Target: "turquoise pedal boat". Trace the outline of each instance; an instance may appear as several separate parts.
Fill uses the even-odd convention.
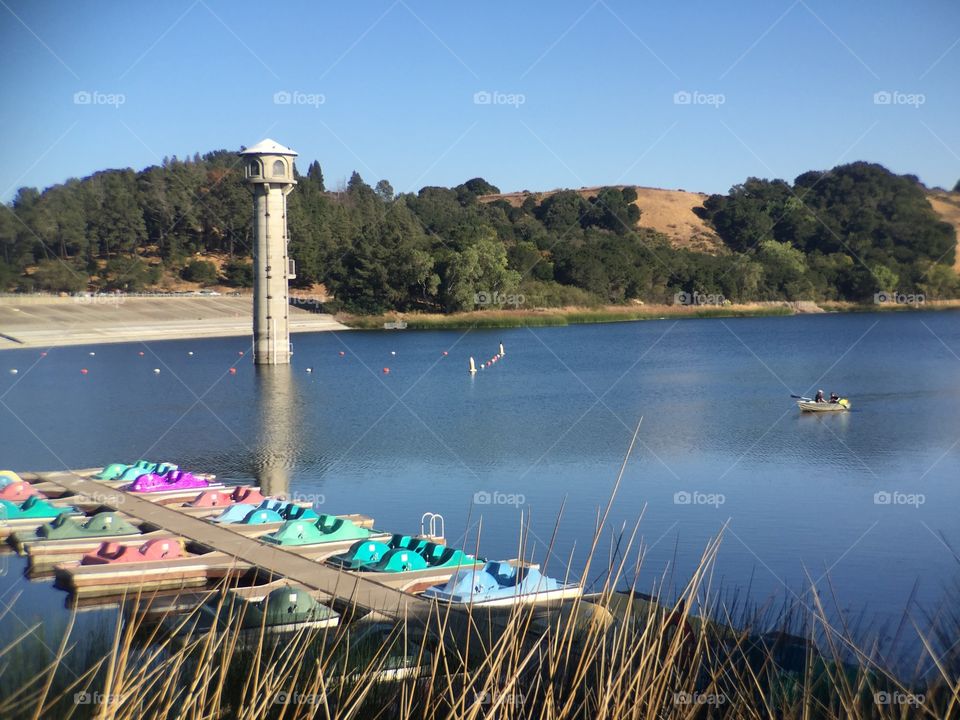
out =
[[[307,520],[293,520],[285,522],[282,526],[272,533],[265,535],[260,539],[264,542],[282,546],[299,546],[338,542],[368,538],[371,534],[370,530],[358,526],[349,520],[329,515],[321,515],[315,522]]]
[[[376,564],[391,550],[402,549],[415,552],[422,548],[429,542],[425,539],[398,534],[394,534],[388,542],[365,540],[357,541],[347,552],[327,558],[326,563],[347,570],[360,570]]]
[[[362,569],[369,571],[391,573],[416,571],[430,569],[455,568],[462,566],[472,566],[477,564],[477,560],[462,550],[428,542],[421,548],[415,551],[399,548],[390,550],[376,563]]]
[[[62,514],[80,514],[79,510],[72,506],[54,506],[47,501],[36,496],[30,496],[20,504],[6,500],[0,500],[0,521],[32,520],[53,519]]]

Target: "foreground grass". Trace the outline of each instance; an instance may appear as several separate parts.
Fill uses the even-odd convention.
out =
[[[195,612],[148,621],[141,611],[150,598],[134,598],[111,631],[84,641],[69,634],[39,653],[27,633],[0,650],[0,718],[111,718],[141,720],[180,718],[314,718],[590,720],[628,718],[853,718],[956,717],[960,711],[960,655],[946,644],[960,636],[960,616],[951,611],[939,631],[920,636],[915,680],[904,679],[886,666],[876,646],[859,645],[844,624],[833,624],[815,588],[789,610],[751,610],[718,601],[711,589],[712,569],[720,539],[705,549],[701,563],[675,601],[665,606],[642,594],[614,590],[639,570],[642,552],[625,553],[638,559],[612,568],[600,593],[559,608],[516,607],[502,611],[451,612],[437,607],[427,616],[392,622],[354,621],[332,629],[304,630],[280,637],[255,628],[252,638],[239,633],[239,617],[227,611],[216,591],[208,599],[226,621],[220,631],[190,631]],[[637,527],[616,542],[629,548],[637,536]]]

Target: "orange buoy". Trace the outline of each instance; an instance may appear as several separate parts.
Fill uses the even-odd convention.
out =
[[[384,367],[382,371],[385,374],[389,374],[390,372],[390,368],[388,367]]]
[[[139,351],[141,352],[138,352],[138,355],[142,357],[144,356],[144,352],[143,351]]]
[[[448,352],[446,351],[442,351],[442,356],[447,356],[448,354]]]
[[[238,355],[241,356],[245,355],[244,354],[244,351],[238,351]]]
[[[41,352],[40,355],[41,357],[45,357],[47,356],[47,352],[43,351],[45,352]]]
[[[87,368],[83,368],[79,371],[82,372],[80,373],[85,375],[88,374],[88,370]]]
[[[339,354],[340,357],[344,357],[345,356],[345,352],[344,351],[340,351]]]
[[[229,373],[232,374],[236,374],[236,368],[232,367],[229,369]]]

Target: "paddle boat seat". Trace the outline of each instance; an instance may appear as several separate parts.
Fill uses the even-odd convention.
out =
[[[37,528],[36,536],[52,540],[56,539],[93,538],[107,536],[134,535],[140,534],[140,530],[115,512],[104,511],[96,514],[84,520],[70,516],[65,513],[58,515],[54,521]]]
[[[362,569],[377,572],[392,573],[414,571],[427,569],[428,563],[422,555],[414,551],[399,548],[390,550],[376,563]]]
[[[19,482],[12,482],[0,488],[0,499],[12,502],[23,502],[31,497],[46,498],[46,496],[35,488],[29,483],[21,481]]]
[[[292,520],[286,522],[274,532],[264,536],[260,539],[268,543],[286,546],[294,546],[327,543],[367,538],[371,534],[369,530],[360,527],[348,520],[327,515],[321,515],[315,522],[300,520]]]
[[[198,478],[189,472],[178,470],[173,470],[163,475],[152,473],[142,475],[132,482],[127,489],[132,492],[158,492],[170,490],[183,490],[209,487],[209,481]]]
[[[44,499],[34,496],[30,496],[20,504],[6,500],[0,500],[0,520],[41,519],[56,518],[62,514],[75,514],[79,512],[75,507],[61,507],[52,505]]]
[[[117,543],[103,542],[95,552],[84,555],[81,561],[81,565],[147,562],[187,557],[180,540],[173,538],[159,538],[148,541],[139,547],[122,546]]]
[[[399,534],[394,534],[388,543],[376,541],[361,540],[354,543],[347,552],[328,558],[327,563],[348,570],[358,570],[376,564],[388,552],[393,549],[403,549],[416,551],[423,547],[427,541],[423,539]]]
[[[449,547],[435,543],[427,542],[418,551],[426,560],[429,567],[441,568],[444,567],[454,567],[464,565],[471,565],[475,563],[475,559],[460,549]]]
[[[0,487],[4,487],[12,483],[20,483],[24,482],[16,472],[8,470],[0,470]]]

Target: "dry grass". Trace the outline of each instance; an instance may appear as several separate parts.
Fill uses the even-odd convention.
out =
[[[725,246],[712,228],[693,211],[702,206],[708,195],[702,193],[637,186],[631,186],[636,190],[638,197],[635,203],[642,212],[638,226],[651,228],[664,234],[674,247],[689,249],[714,254],[725,252]],[[503,199],[517,208],[531,195],[539,202],[560,190],[552,190],[537,193],[519,192],[482,196],[478,199],[484,203]],[[602,186],[581,188],[576,191],[584,198],[595,196]],[[615,185],[619,190],[627,186]]]
[[[724,306],[642,305],[618,305],[594,307],[573,307],[509,310],[483,310],[448,314],[416,313],[401,313],[369,316],[338,314],[336,320],[350,327],[358,329],[383,329],[384,323],[401,320],[407,323],[408,329],[445,329],[562,326],[571,324],[617,322],[671,318],[742,317],[789,315],[794,310],[784,304],[772,303],[748,303]]]

